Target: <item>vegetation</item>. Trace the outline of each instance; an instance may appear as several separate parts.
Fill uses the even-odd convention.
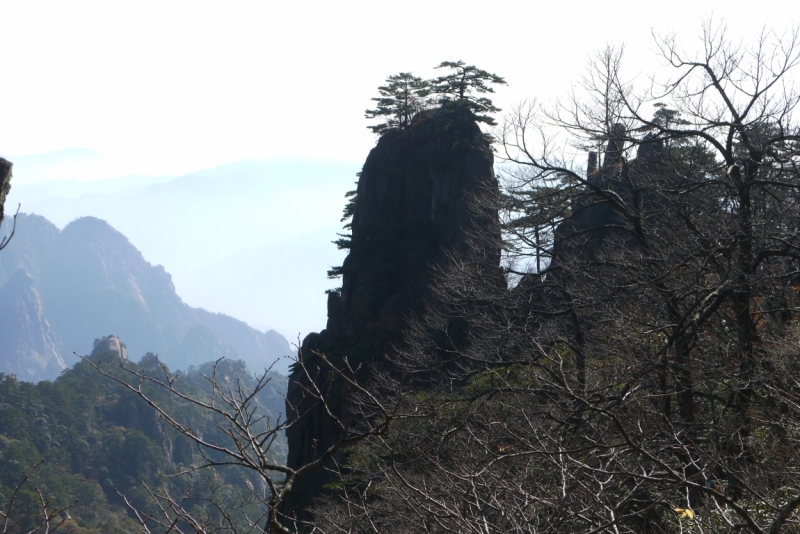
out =
[[[408,73],[402,72],[396,75],[389,76],[386,81],[387,85],[378,88],[381,97],[371,99],[377,102],[376,109],[365,111],[365,117],[369,119],[387,119],[384,123],[368,126],[374,133],[381,134],[393,129],[403,129],[409,126],[415,115],[429,106],[426,99],[430,93],[430,82]]]
[[[228,505],[227,513],[248,511],[252,515],[263,514],[262,508],[242,491],[242,481],[261,487],[261,482],[243,470],[234,468],[204,473],[190,468],[202,463],[208,454],[160,420],[156,412],[136,395],[96,372],[89,362],[80,362],[53,382],[27,383],[0,373],[0,510],[9,515],[3,532],[28,532],[43,524],[43,503],[47,503],[47,510],[56,511],[48,523],[49,531],[60,525],[59,531],[79,533],[135,532],[140,528],[125,503],[151,515],[158,510],[149,492],[173,495],[207,523],[220,522],[221,511],[210,506],[207,500],[212,496]],[[218,428],[213,417],[179,399],[153,391],[155,398],[188,426],[198,429],[211,441],[225,443],[227,438]],[[202,376],[213,376],[212,363],[176,376],[182,390],[206,399],[210,393],[209,383]],[[222,361],[216,367],[217,376],[240,383],[251,391],[256,384],[242,362]],[[259,394],[261,414],[275,420],[284,400],[271,385]],[[163,373],[157,355],[146,354],[139,364],[127,363],[130,368],[149,374]],[[276,456],[285,455],[285,442],[279,441],[273,449]],[[93,354],[94,361],[113,359],[113,354]],[[283,383],[277,385],[279,391],[285,390],[285,379],[276,375],[269,378]],[[165,477],[187,471],[186,475]]]
[[[376,108],[365,112],[366,119],[385,119],[385,122],[367,127],[379,135],[392,130],[401,130],[410,126],[414,117],[421,112],[441,107],[463,106],[473,112],[475,120],[493,125],[494,121],[488,113],[496,113],[502,110],[493,105],[490,99],[481,95],[495,92],[491,84],[502,85],[506,84],[505,80],[499,76],[460,61],[444,61],[435,68],[440,69],[451,69],[449,73],[431,80],[425,80],[406,72],[388,76],[386,85],[378,88],[380,96],[372,99],[377,102]]]
[[[662,59],[676,70],[673,78],[642,88],[625,81],[620,54],[611,48],[597,56],[582,91],[550,111],[535,105],[520,107],[504,122],[499,137],[507,168],[502,195],[475,199],[475,210],[498,210],[498,225],[472,237],[471,250],[452,257],[431,286],[431,307],[408,324],[406,342],[395,359],[363,385],[345,358],[343,370],[334,368],[321,350],[315,356],[332,370],[315,374],[300,361],[294,367],[307,384],[284,423],[262,422],[254,405],[264,381],[234,389],[219,368],[209,376],[208,389],[181,389],[169,374],[123,362],[100,371],[93,403],[111,403],[103,441],[136,457],[106,456],[116,470],[111,481],[130,493],[128,502],[145,528],[193,532],[553,532],[633,533],[712,532],[788,533],[800,530],[800,206],[800,127],[793,115],[800,99],[786,77],[800,61],[800,34],[782,38],[763,34],[749,50],[729,43],[723,28],[705,27],[698,57],[686,57],[671,37],[657,41]],[[147,431],[119,430],[112,414],[142,413],[137,406],[150,407],[179,436],[198,446],[203,462],[225,485],[224,466],[243,468],[267,489],[228,499],[223,491],[196,510],[175,495],[195,495],[167,485],[140,497],[124,476],[150,478],[156,458],[148,456]],[[322,405],[336,443],[307,464],[293,467],[270,456],[279,435],[302,419],[312,405]],[[280,505],[300,475],[325,466],[342,449],[349,452],[326,501],[317,503],[309,522],[282,512]],[[21,402],[30,415],[7,428],[29,427],[30,448],[14,457],[17,462],[39,450],[39,441],[69,438]],[[480,91],[459,61],[454,77],[440,78],[444,93],[463,102],[471,90]],[[585,167],[550,141],[556,134],[590,153]],[[325,395],[352,395],[351,413],[335,412]],[[505,264],[485,255],[502,231]],[[482,97],[467,101],[473,113],[493,109]],[[72,493],[48,489],[62,507]],[[402,129],[406,115],[386,113]]]
[[[450,69],[451,72],[437,78],[431,82],[431,92],[440,95],[440,102],[444,103],[455,102],[465,106],[475,114],[475,120],[489,124],[494,125],[494,119],[486,113],[496,113],[502,110],[493,105],[492,101],[487,97],[478,95],[495,92],[490,84],[505,85],[505,81],[502,77],[471,65],[467,65],[461,60],[455,62],[449,61],[442,62],[435,68],[440,69]]]
[[[355,212],[357,196],[357,189],[349,191],[345,194],[346,201],[342,217],[340,221],[345,223],[343,227],[346,233],[338,234],[339,238],[333,242],[339,250],[347,250],[351,248],[352,240],[352,218]],[[328,278],[332,279],[336,279],[340,277],[344,274],[342,265],[338,266],[332,266],[328,273]],[[328,293],[334,292],[338,292],[340,288],[328,290]],[[361,172],[356,175],[360,178]]]
[[[722,28],[705,27],[699,57],[685,57],[672,38],[658,41],[662,56],[675,70],[675,77],[642,89],[625,81],[620,54],[612,49],[598,55],[581,94],[550,111],[534,105],[519,108],[503,125],[501,140],[507,168],[504,197],[481,201],[500,211],[507,262],[502,270],[484,260],[487,236],[475,236],[472,253],[456,258],[432,286],[439,304],[409,326],[407,344],[393,381],[384,377],[380,402],[401,401],[403,417],[389,425],[387,434],[356,446],[335,495],[314,511],[321,530],[415,532],[741,532],[764,533],[795,532],[800,526],[800,361],[796,352],[800,335],[800,171],[800,126],[792,116],[799,100],[786,77],[800,61],[797,34],[782,38],[763,34],[749,50],[730,44]],[[585,167],[557,148],[553,135],[565,135],[570,144],[595,152]]]

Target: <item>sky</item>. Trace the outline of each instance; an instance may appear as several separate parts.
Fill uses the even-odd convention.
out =
[[[357,168],[377,141],[363,115],[386,77],[405,70],[426,78],[437,74],[433,67],[442,61],[459,59],[505,77],[509,85],[498,88],[493,102],[506,111],[527,98],[550,103],[577,84],[591,56],[607,45],[625,46],[629,77],[634,80],[658,68],[652,35],[676,34],[690,49],[697,41],[703,19],[725,19],[731,33],[749,42],[764,28],[782,33],[798,23],[798,10],[792,1],[672,1],[667,3],[574,1],[559,2],[487,0],[325,1],[170,1],[0,0],[0,66],[0,155],[16,162],[13,185],[24,186],[69,179],[87,182],[134,174],[155,177],[176,177],[240,160],[305,159]],[[327,210],[310,209],[297,215],[310,222],[311,231],[338,224]],[[281,227],[254,226],[240,230],[253,233],[252,244],[261,245],[268,234],[280,238]],[[178,264],[164,266],[179,279],[188,276]],[[324,301],[309,307],[309,314],[324,316]],[[148,257],[147,244],[134,242],[154,264],[162,259]],[[340,206],[343,201],[337,191],[330,201]]]
[[[698,33],[701,20],[711,15],[725,19],[734,32],[753,35],[764,26],[781,29],[791,25],[792,1],[735,2],[677,1],[662,4],[637,2],[435,1],[205,1],[3,0],[0,5],[4,29],[0,34],[0,63],[3,67],[3,82],[0,86],[0,153],[9,157],[39,154],[65,148],[93,149],[107,158],[109,166],[82,179],[134,173],[177,175],[241,159],[296,155],[361,162],[376,139],[366,128],[363,113],[386,76],[405,70],[426,77],[436,74],[432,67],[442,61],[460,59],[505,77],[509,85],[499,90],[495,100],[504,109],[526,98],[552,99],[577,81],[590,55],[607,44],[626,44],[633,72],[652,64],[652,35],[676,32],[690,42]]]

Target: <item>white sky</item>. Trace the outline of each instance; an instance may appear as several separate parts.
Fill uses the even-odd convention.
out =
[[[85,181],[135,174],[177,176],[248,158],[312,158],[322,163],[335,159],[357,170],[376,140],[362,115],[388,75],[408,70],[421,77],[435,77],[433,66],[445,60],[462,60],[505,77],[509,85],[498,89],[493,102],[504,109],[531,97],[547,102],[568,91],[585,71],[589,56],[609,44],[626,45],[628,72],[633,80],[658,68],[651,33],[675,33],[689,46],[696,44],[703,18],[725,18],[731,33],[750,41],[765,27],[783,32],[798,22],[797,0],[674,0],[669,2],[492,0],[298,1],[0,0],[0,154],[15,162],[11,204],[24,186],[47,180],[76,178]],[[256,246],[284,237],[291,221],[235,227],[237,206],[218,206],[212,226],[190,225],[198,235],[164,235],[168,228],[185,227],[160,218],[125,227],[122,221],[111,220],[153,263],[162,263],[174,277],[179,293],[188,303],[231,314],[252,323],[279,328],[290,337],[324,327],[325,295],[315,288],[305,300],[275,292],[255,299],[250,285],[225,290],[218,299],[204,289],[208,283],[190,284],[198,268],[214,269],[219,280],[236,279],[221,263],[213,265],[204,245],[235,234]],[[350,174],[331,186],[330,210],[314,209],[314,202],[300,202],[296,213],[314,230],[331,232],[317,240],[326,245],[334,236],[345,191],[352,187]],[[323,277],[330,264],[319,254],[305,260],[321,288],[336,285]],[[272,280],[287,289],[310,284],[308,274],[297,271],[294,278]],[[160,253],[169,242],[183,246],[171,256]],[[292,199],[269,191],[275,201],[291,205]],[[294,315],[286,311],[292,304],[300,310]],[[214,228],[221,236],[209,238]]]
[[[174,175],[246,158],[300,155],[362,162],[374,142],[362,113],[387,75],[408,70],[425,77],[435,75],[431,67],[441,61],[460,59],[506,77],[510,87],[499,90],[494,102],[504,108],[532,95],[546,100],[564,91],[580,76],[590,53],[609,43],[627,43],[632,68],[645,70],[652,65],[650,32],[677,32],[689,41],[698,34],[701,19],[712,14],[725,18],[734,32],[751,36],[763,27],[788,28],[799,11],[794,1],[682,1],[660,2],[421,1],[180,1],[2,0],[0,42],[0,154],[10,158],[70,147],[94,149],[105,155],[107,166],[82,178],[141,173]],[[15,168],[15,177],[25,181],[24,169]]]

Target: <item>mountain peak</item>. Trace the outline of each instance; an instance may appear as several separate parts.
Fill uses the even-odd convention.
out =
[[[137,358],[148,352],[159,354],[160,360],[174,370],[196,366],[221,357],[242,358],[253,371],[262,370],[276,360],[292,353],[287,341],[276,333],[261,333],[232,317],[195,310],[187,305],[177,294],[170,275],[162,267],[150,264],[133,244],[104,220],[93,217],[84,217],[74,220],[61,231],[41,217],[25,216],[18,221],[17,234],[0,256],[0,287],[5,294],[2,301],[7,319],[0,323],[0,337],[17,360],[29,354],[36,362],[27,373],[15,370],[20,366],[0,352],[0,372],[15,371],[21,380],[34,381],[55,378],[67,362],[74,362],[73,352],[83,353],[92,340],[103,336],[104,352],[113,351],[120,356]],[[54,360],[59,366],[47,365]],[[127,349],[119,339],[125,339]]]

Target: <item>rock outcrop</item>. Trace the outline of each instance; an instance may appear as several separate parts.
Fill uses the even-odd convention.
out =
[[[13,164],[4,158],[0,158],[0,224],[2,224],[4,217],[4,204],[11,187],[10,182],[12,175],[12,170]]]
[[[89,358],[94,361],[103,360],[105,356],[121,361],[128,361],[126,345],[116,336],[114,335],[109,335],[105,337],[97,339]]]
[[[492,223],[471,209],[471,198],[497,192],[490,144],[468,111],[444,109],[415,120],[409,128],[384,134],[366,160],[358,183],[350,251],[342,267],[343,279],[342,289],[329,295],[327,328],[306,337],[299,352],[304,364],[326,390],[330,408],[344,420],[353,408],[349,402],[347,385],[334,378],[316,354],[321,352],[336,366],[346,357],[350,364],[364,369],[358,380],[368,382],[370,370],[385,368],[396,347],[402,345],[404,329],[408,318],[423,311],[427,299],[431,297],[430,285],[435,266],[445,260],[448,252],[466,251],[470,233]],[[291,375],[286,412],[311,410],[287,430],[289,446],[288,466],[297,468],[316,459],[339,438],[339,432],[320,405],[315,405],[303,394],[309,383],[303,372],[298,370]],[[319,470],[298,482],[298,491],[283,504],[285,514],[299,513],[320,491],[326,480]]]
[[[625,139],[629,136],[621,124],[616,124],[613,128],[605,149],[602,166],[597,165],[598,155],[594,152],[588,153],[587,178],[590,186],[585,197],[578,199],[572,207],[572,216],[557,227],[554,249],[554,264],[569,261],[569,257],[577,255],[583,258],[592,258],[600,247],[613,236],[618,242],[617,246],[635,247],[636,243],[627,231],[621,230],[626,224],[621,215],[605,195],[613,195],[629,205],[638,206],[641,211],[647,203],[646,184],[642,183],[643,179],[651,180],[657,167],[664,161],[664,142],[648,134],[638,146],[635,160],[627,160],[625,156]]]

